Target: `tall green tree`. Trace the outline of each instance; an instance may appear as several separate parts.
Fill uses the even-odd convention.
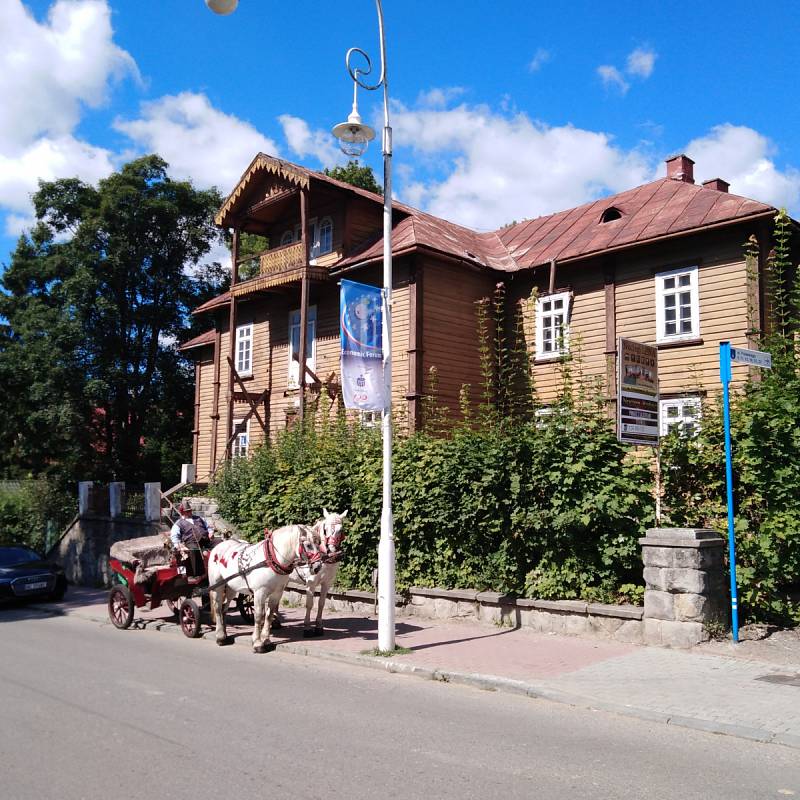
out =
[[[74,478],[171,479],[181,461],[188,457],[193,403],[192,375],[175,347],[188,333],[189,309],[220,290],[223,277],[219,266],[202,263],[219,234],[211,219],[221,200],[217,190],[198,190],[189,182],[170,179],[165,161],[151,154],[131,162],[93,187],[73,178],[41,183],[33,199],[38,223],[30,234],[22,237],[3,276],[0,298],[0,379],[7,395],[6,414],[0,421],[0,470],[6,474],[70,473]]]
[[[371,167],[360,165],[356,160],[350,160],[346,166],[339,166],[324,170],[324,174],[330,177],[377,194],[383,194],[383,187],[378,183]]]

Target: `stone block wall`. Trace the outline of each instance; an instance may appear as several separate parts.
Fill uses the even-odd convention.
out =
[[[645,586],[644,607],[644,643],[676,647],[688,647],[708,639],[708,624],[727,621],[727,599],[724,566],[725,541],[716,531],[704,529],[660,528],[648,530],[645,538],[641,539]]]

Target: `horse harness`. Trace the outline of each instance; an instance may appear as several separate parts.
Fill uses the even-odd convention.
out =
[[[234,574],[221,579],[208,588],[208,591],[213,591],[240,576],[244,579],[248,592],[253,593],[246,576],[250,573],[262,567],[266,567],[281,575],[289,575],[295,569],[295,564],[298,560],[303,564],[308,564],[319,557],[319,552],[313,552],[309,554],[308,549],[302,537],[300,537],[294,560],[288,565],[282,564],[279,559],[272,540],[272,532],[265,528],[265,537],[262,543],[264,559],[254,563],[258,553],[258,544],[245,546],[239,554],[237,561],[238,572]],[[307,533],[307,526],[298,526]]]

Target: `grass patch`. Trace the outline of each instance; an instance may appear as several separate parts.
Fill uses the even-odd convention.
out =
[[[397,655],[406,655],[411,653],[412,649],[401,647],[397,647],[392,650],[382,650],[377,648],[361,651],[362,655],[377,657],[389,657]]]

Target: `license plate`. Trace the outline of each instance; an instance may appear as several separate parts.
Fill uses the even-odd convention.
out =
[[[47,581],[42,581],[40,582],[35,582],[26,584],[25,588],[29,590],[43,589],[48,587]]]

